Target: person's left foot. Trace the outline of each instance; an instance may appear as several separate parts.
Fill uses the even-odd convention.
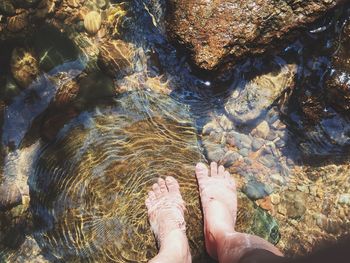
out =
[[[150,262],[191,262],[191,258],[186,235],[186,224],[184,218],[185,205],[180,192],[178,182],[172,177],[166,177],[166,179],[159,178],[157,183],[152,186],[152,191],[148,192],[148,197],[145,202],[147,207],[149,220],[153,232],[160,248],[160,254]],[[178,259],[176,261],[170,260],[170,258]]]

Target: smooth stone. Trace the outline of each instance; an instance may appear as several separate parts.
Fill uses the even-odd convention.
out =
[[[289,87],[294,85],[294,81],[297,68],[296,64],[285,64],[281,66],[278,72],[270,72],[266,74],[260,75],[246,83],[239,85],[236,89],[237,97],[234,91],[226,102],[225,105],[225,109],[230,119],[239,124],[247,124],[252,123],[267,114],[271,106],[282,93]]]
[[[350,205],[350,194],[348,193],[344,193],[346,194],[342,194],[339,196],[338,203],[348,205]]]
[[[280,186],[282,186],[285,182],[285,181],[281,175],[276,173],[274,175],[273,173],[270,177],[271,181]]]
[[[232,166],[235,162],[241,158],[241,156],[236,152],[232,151],[228,151],[223,158],[222,162],[223,162],[224,167],[228,167]]]
[[[271,189],[270,189],[264,184],[263,183],[252,180],[250,180],[242,190],[250,199],[254,201],[260,199],[264,198],[269,195],[271,194]]]
[[[242,134],[232,131],[233,132],[229,132],[228,135],[227,142],[232,146],[234,146],[238,148],[239,149],[244,149],[242,148],[250,149],[252,141],[250,137],[244,134]]]
[[[14,183],[5,182],[0,185],[0,211],[2,211],[10,209],[22,203],[22,196],[19,189],[15,183]]]
[[[91,11],[85,16],[84,21],[84,26],[86,30],[89,34],[93,35],[97,33],[101,26],[102,21],[101,16],[98,12],[94,11]]]
[[[248,157],[249,153],[249,150],[245,148],[243,148],[239,150],[239,154],[244,157]]]
[[[259,138],[254,138],[252,141],[252,148],[254,151],[258,151],[265,143],[265,141],[263,139]]]
[[[270,131],[270,128],[268,123],[265,120],[261,122],[251,133],[252,136],[265,139],[268,135]]]

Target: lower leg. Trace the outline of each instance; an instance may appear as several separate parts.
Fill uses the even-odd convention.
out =
[[[158,255],[151,260],[150,263],[164,263],[173,262],[184,263],[191,262],[191,258],[190,253],[188,242],[186,235],[181,231],[173,231],[167,235],[162,242],[163,245],[160,245],[160,249]]]
[[[237,232],[234,229],[236,221],[237,211],[237,198],[235,182],[228,172],[221,166],[217,167],[217,163],[211,163],[210,170],[203,164],[199,163],[196,167],[196,174],[198,182],[203,210],[204,218],[204,226],[205,240],[207,251],[214,259],[218,259],[222,263],[238,263],[242,257],[251,251],[261,249],[272,253],[275,255],[282,256],[278,249],[265,240],[259,237]]]

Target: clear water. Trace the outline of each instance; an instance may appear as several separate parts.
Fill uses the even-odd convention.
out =
[[[335,69],[332,59],[339,54],[347,60],[346,44],[341,44],[343,29],[350,18],[348,7],[338,9],[313,25],[309,32],[276,55],[246,59],[221,78],[198,71],[191,63],[187,54],[166,39],[164,3],[150,0],[129,3],[111,2],[102,12],[107,22],[111,13],[116,14],[120,25],[114,30],[87,37],[81,23],[68,28],[64,34],[55,29],[48,23],[39,27],[37,33],[32,36],[0,42],[1,54],[0,64],[6,74],[1,76],[3,109],[2,138],[3,184],[16,185],[22,195],[21,204],[0,214],[0,262],[145,262],[155,255],[157,249],[147,221],[144,200],[147,190],[158,176],[173,175],[180,181],[181,189],[188,206],[188,234],[195,263],[210,261],[204,251],[202,229],[202,219],[193,168],[196,162],[216,160],[225,165],[234,175],[241,189],[248,197],[240,195],[239,230],[260,235],[274,243],[287,254],[305,253],[323,239],[336,239],[349,231],[350,206],[344,199],[350,191],[349,166],[350,128],[349,111],[343,111],[330,99],[325,84],[335,74],[339,75],[339,81],[349,88],[350,71]],[[106,69],[99,66],[96,55],[108,35],[133,44],[136,50],[131,62],[132,70],[122,75],[109,76]],[[23,90],[10,85],[10,57],[13,49],[24,45],[31,48],[38,57],[41,68],[40,75]],[[252,93],[246,88],[258,78],[262,86],[283,87],[283,92],[262,110],[258,97],[256,105],[249,103],[255,100]],[[75,81],[79,84],[79,93],[74,101],[60,108],[55,103],[59,90]],[[295,76],[293,88],[285,89],[290,80],[287,73],[280,78],[279,71],[288,65],[294,65]],[[270,127],[270,133],[263,138],[252,131],[264,120]],[[245,113],[241,110],[248,102],[251,113],[257,110],[258,116],[247,122],[242,121]],[[236,111],[236,115],[226,106],[229,102]],[[86,2],[85,7],[92,8],[91,3]]]

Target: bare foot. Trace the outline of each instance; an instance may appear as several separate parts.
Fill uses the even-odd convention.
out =
[[[206,249],[210,256],[217,259],[217,239],[221,236],[226,233],[232,232],[234,229],[237,211],[237,204],[236,187],[235,182],[227,171],[220,165],[218,169],[216,162],[212,162],[210,166],[210,172],[204,163],[198,163],[196,167],[196,174],[199,186],[201,200],[204,216],[204,228]]]
[[[218,259],[221,263],[230,262],[238,262],[247,253],[255,249],[261,249],[269,251],[279,256],[283,255],[273,245],[261,238],[256,236],[243,233],[236,232],[234,228],[235,227],[237,212],[237,197],[235,181],[225,169],[221,166],[217,167],[217,163],[212,162],[210,166],[210,172],[204,163],[198,163],[196,167],[196,174],[199,186],[200,194],[204,217],[204,229],[206,249],[209,255],[215,259]]]
[[[186,235],[186,226],[184,216],[185,205],[180,192],[178,182],[172,177],[166,177],[166,180],[159,178],[157,183],[152,186],[152,191],[150,191],[146,200],[146,204],[148,212],[149,220],[153,232],[157,240],[160,250],[158,255],[149,262],[191,262],[191,257],[188,242]]]

